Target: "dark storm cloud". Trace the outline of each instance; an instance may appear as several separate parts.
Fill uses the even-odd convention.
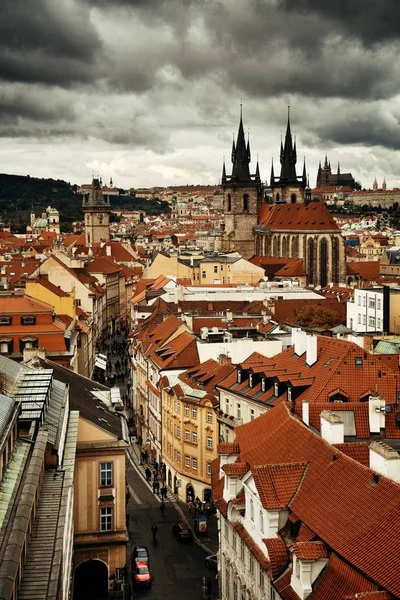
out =
[[[0,5],[0,79],[8,81],[26,81],[69,86],[74,81],[92,80],[96,55],[101,48],[101,42],[90,20],[88,11],[72,0],[32,0],[28,3],[24,0],[1,0]]]
[[[331,122],[315,128],[315,134],[316,132],[321,140],[328,140],[337,145],[351,145],[380,146],[395,150],[400,150],[400,134],[399,119],[394,120],[390,119],[384,114],[377,114],[372,110],[362,111],[359,115],[356,110],[346,118],[340,117]]]

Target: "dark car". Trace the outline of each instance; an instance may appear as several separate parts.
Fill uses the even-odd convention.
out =
[[[184,523],[177,523],[173,525],[172,530],[173,534],[176,536],[178,540],[183,541],[191,541],[193,538],[193,533],[191,529]]]
[[[210,568],[216,571],[218,570],[217,555],[210,555],[205,558],[205,563],[206,567]]]
[[[148,548],[144,546],[136,546],[133,548],[132,557],[132,561],[133,565],[138,562],[144,562],[148,564],[150,563]]]
[[[152,580],[152,576],[147,562],[137,561],[134,566],[132,570],[133,574],[133,582],[135,587],[147,587],[151,586]]]

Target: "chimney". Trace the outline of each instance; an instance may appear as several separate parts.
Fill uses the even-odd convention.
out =
[[[331,444],[339,444],[344,443],[344,424],[340,417],[334,413],[330,411],[322,411],[320,415],[321,431],[321,437],[326,441]]]
[[[377,395],[370,395],[369,398],[369,423],[370,433],[381,433],[379,431],[385,427],[385,400]]]
[[[292,330],[292,345],[294,345],[294,352],[299,356],[303,355],[306,350],[307,346],[307,333],[302,330],[297,328]]]
[[[233,312],[230,310],[226,310],[226,319],[228,322],[232,322],[233,318]]]
[[[397,451],[384,442],[380,441],[374,441],[369,445],[370,467],[371,469],[399,483],[400,483],[400,456]]]
[[[220,365],[221,364],[223,366],[228,366],[232,365],[232,358],[225,354],[220,354],[217,359]]]
[[[107,245],[106,246],[106,255],[109,257],[111,257],[111,246]]]
[[[302,404],[302,419],[305,424],[305,425],[309,426],[309,402],[307,401],[303,401]]]
[[[307,335],[306,340],[306,363],[308,366],[312,366],[317,360],[317,336],[311,335]]]

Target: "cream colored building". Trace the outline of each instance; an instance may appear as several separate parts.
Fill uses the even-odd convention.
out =
[[[190,258],[182,260],[181,258],[176,255],[170,256],[164,253],[159,252],[151,264],[146,270],[145,277],[149,279],[157,279],[160,275],[171,276],[177,279],[180,278],[192,278],[193,268],[190,263]]]
[[[163,459],[167,469],[166,473],[168,486],[176,493],[181,500],[187,502],[190,496],[194,498],[198,497],[203,501],[209,501],[211,496],[211,463],[217,455],[216,449],[218,441],[218,426],[213,407],[213,397],[204,390],[196,390],[182,382],[176,375],[169,375],[163,378],[162,403],[163,441]]]

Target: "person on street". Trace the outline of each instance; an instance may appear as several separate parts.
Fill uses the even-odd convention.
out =
[[[152,533],[153,537],[153,542],[156,542],[157,533],[158,529],[158,527],[154,522],[151,528]]]
[[[146,480],[149,484],[151,476],[151,471],[149,467],[146,467],[145,472]]]

